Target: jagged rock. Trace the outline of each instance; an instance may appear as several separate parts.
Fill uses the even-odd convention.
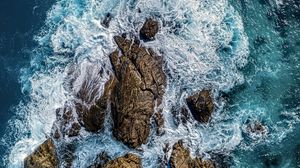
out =
[[[105,118],[105,114],[107,107],[107,101],[109,100],[111,92],[115,84],[115,78],[112,76],[109,81],[106,82],[103,95],[98,99],[94,105],[93,105],[88,109],[83,105],[79,103],[77,103],[76,108],[78,110],[76,110],[79,117],[83,124],[83,125],[86,129],[87,130],[92,132],[96,132],[102,129],[103,127],[103,123]]]
[[[143,26],[140,31],[140,36],[142,39],[149,40],[154,40],[155,36],[159,30],[159,23],[156,21],[150,18],[146,20]]]
[[[56,152],[56,148],[52,140],[50,139],[48,139],[35,150],[34,153],[30,154],[29,156],[25,158],[24,163],[24,167],[27,168],[57,168],[59,164],[59,161]]]
[[[61,136],[58,130],[56,129],[53,135],[52,135],[55,139],[59,139]]]
[[[162,131],[164,124],[164,120],[162,112],[161,111],[156,113],[155,112],[154,119],[155,123],[157,127],[156,132],[158,135],[162,135],[163,133],[163,129]]]
[[[178,141],[173,147],[173,150],[170,159],[170,167],[173,168],[215,168],[214,164],[209,160],[203,160],[202,158],[198,157],[197,157],[193,159],[190,155],[190,151],[185,148],[184,147],[182,141]]]
[[[124,156],[120,157],[108,162],[108,163],[103,166],[103,168],[139,168],[143,167],[141,165],[141,159],[137,156],[133,154],[131,154],[129,153]]]
[[[124,39],[123,37],[118,36],[114,39],[122,53],[120,57],[118,49],[110,55],[111,60],[117,80],[112,96],[112,114],[114,125],[113,133],[116,138],[131,147],[135,148],[145,143],[150,132],[150,119],[154,112],[155,104],[159,105],[161,102],[166,82],[166,77],[162,69],[163,63],[162,58],[156,55],[152,50],[140,47],[131,40]]]
[[[214,107],[213,99],[209,90],[203,90],[187,98],[186,100],[188,107],[192,114],[195,120],[199,121],[200,122],[207,123],[209,120],[213,111]]]
[[[101,22],[102,26],[106,27],[104,28],[109,28],[109,24],[112,18],[112,15],[109,13],[107,13],[103,21]]]

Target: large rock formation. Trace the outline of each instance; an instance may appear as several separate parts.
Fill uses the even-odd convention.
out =
[[[214,107],[213,99],[209,90],[205,90],[198,92],[191,96],[186,99],[186,100],[188,107],[192,114],[195,120],[199,121],[200,122],[207,123],[209,120],[213,111]]]
[[[141,159],[137,156],[133,154],[131,154],[129,153],[124,156],[117,158],[111,161],[110,161],[101,168],[139,168],[143,167],[141,165]],[[98,168],[100,168],[99,166]]]
[[[56,149],[54,144],[52,140],[50,139],[48,139],[35,150],[32,154],[25,158],[24,167],[27,168],[57,168],[59,164],[58,158],[56,153]]]
[[[214,164],[209,160],[204,160],[201,158],[197,157],[193,159],[191,158],[189,150],[185,149],[183,145],[182,141],[180,141],[174,145],[170,160],[170,167],[173,168],[215,168]]]
[[[147,41],[154,40],[155,36],[159,30],[159,23],[156,21],[150,18],[146,20],[143,26],[140,31],[140,37],[145,40]]]
[[[141,47],[133,41],[117,36],[115,40],[121,52],[117,50],[111,54],[111,62],[113,66],[117,80],[113,94],[112,105],[112,114],[114,122],[114,128],[113,133],[116,138],[131,147],[137,147],[146,142],[148,136],[150,132],[150,119],[154,112],[155,104],[160,105],[162,97],[164,93],[164,87],[166,83],[166,77],[162,69],[163,63],[162,58],[156,55],[152,50]]]

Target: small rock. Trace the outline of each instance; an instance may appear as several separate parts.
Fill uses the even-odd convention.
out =
[[[120,157],[108,162],[108,163],[103,166],[103,168],[139,168],[143,167],[141,165],[141,160],[137,155],[131,154],[129,153],[124,156]]]
[[[57,168],[59,164],[59,161],[56,152],[56,148],[52,140],[50,139],[48,139],[42,144],[31,154],[27,157],[25,158],[24,163],[24,167],[27,168]]]
[[[154,40],[155,38],[155,36],[159,30],[159,23],[156,21],[150,18],[146,20],[143,26],[140,31],[140,37],[145,40],[148,41]]]
[[[61,137],[58,129],[56,129],[53,135],[53,136],[55,139],[59,139]]]
[[[207,123],[209,120],[213,111],[214,107],[213,99],[211,96],[211,92],[208,90],[203,90],[187,98],[186,100],[188,107],[192,114],[195,120],[196,120],[203,123]]]
[[[250,123],[246,126],[248,127],[246,128],[248,133],[253,136],[262,136],[266,135],[268,131],[267,127],[262,124],[261,122],[257,121]]]
[[[73,124],[72,122],[71,128],[70,128],[68,133],[69,137],[71,137],[78,136],[81,128],[82,127],[78,124],[80,123],[75,122]]]

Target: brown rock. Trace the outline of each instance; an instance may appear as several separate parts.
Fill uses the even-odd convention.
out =
[[[159,23],[156,21],[150,18],[146,20],[143,26],[140,31],[140,36],[141,38],[149,41],[150,40],[154,40],[155,36],[159,30]]]
[[[79,103],[77,105],[77,113],[83,124],[83,125],[86,129],[87,130],[93,132],[97,132],[102,129],[106,111],[107,107],[107,102],[109,98],[114,85],[115,85],[115,78],[112,76],[110,80],[106,82],[103,95],[95,102],[97,103],[93,105],[88,109],[83,105]]]
[[[146,142],[150,131],[150,119],[154,111],[155,101],[158,106],[161,102],[164,91],[164,87],[166,83],[166,77],[162,69],[163,62],[161,58],[157,56],[154,52],[143,47],[140,47],[131,40],[127,40],[118,36],[114,38],[122,54],[121,56],[118,55],[118,51],[113,52],[110,57],[117,79],[116,85],[112,97],[112,114],[114,125],[113,133],[116,138],[131,147],[135,148]]]
[[[215,168],[214,164],[209,160],[204,160],[201,158],[197,157],[193,159],[191,158],[189,150],[185,149],[182,143],[182,141],[180,141],[174,145],[170,160],[170,167],[173,168]]]
[[[29,156],[25,158],[24,163],[24,167],[27,168],[57,168],[59,164],[58,158],[56,153],[56,149],[54,144],[52,140],[50,139],[48,139],[35,150],[34,153],[30,154]]]
[[[213,111],[214,107],[213,99],[211,96],[211,92],[208,90],[203,90],[191,96],[186,99],[188,107],[190,110],[195,120],[199,121],[200,122],[207,123],[209,120]]]
[[[139,168],[143,167],[141,165],[141,159],[137,156],[133,154],[131,154],[129,153],[122,157],[120,157],[108,162],[108,163],[103,166],[103,168]]]

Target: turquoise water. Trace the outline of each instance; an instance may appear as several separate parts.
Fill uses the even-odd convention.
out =
[[[258,120],[268,126],[269,132],[265,140],[257,143],[251,139],[242,143],[239,149],[235,150],[233,157],[235,161],[234,167],[300,167],[299,158],[299,114],[300,110],[299,106],[300,76],[299,66],[300,60],[300,53],[299,36],[300,38],[299,2],[285,1],[283,5],[276,6],[275,4],[267,1],[259,1],[245,2],[240,1],[240,3],[232,2],[243,16],[243,20],[246,33],[249,38],[250,50],[249,63],[243,70],[246,80],[244,84],[236,88],[230,96],[230,104],[228,110],[233,111],[244,120],[245,124],[249,120]]]
[[[145,152],[133,151],[111,137],[111,125],[108,120],[104,133],[93,135],[83,130],[75,152],[74,167],[86,167],[101,151],[105,151],[114,158],[128,152],[135,152],[143,158],[143,167],[155,167],[165,142],[173,143],[183,138],[193,154],[200,154],[218,160],[220,167],[288,167],[300,167],[300,115],[300,70],[300,2],[289,0],[276,1],[266,0],[222,0],[200,1],[193,0],[183,1],[171,0],[153,1],[139,0],[141,1],[109,0],[100,1],[90,0],[62,0],[56,2],[49,10],[43,27],[33,37],[36,43],[33,51],[28,54],[31,58],[30,64],[22,69],[20,78],[21,88],[28,100],[15,105],[15,116],[9,122],[1,143],[7,154],[3,158],[3,167],[22,167],[22,160],[50,134],[55,118],[55,110],[74,99],[77,88],[70,88],[70,80],[74,80],[75,86],[80,87],[84,78],[98,79],[97,70],[102,67],[107,71],[98,86],[103,86],[111,68],[107,55],[116,47],[111,37],[126,32],[132,36],[138,36],[138,30],[146,17],[157,17],[162,26],[155,41],[142,44],[152,48],[166,59],[166,72],[168,76],[168,84],[163,103],[166,134],[162,136],[150,135],[148,144],[141,146]],[[188,94],[207,87],[212,88],[217,107],[210,124],[206,125],[191,123],[184,125],[176,125],[170,112],[172,108],[178,108],[184,104],[184,99]],[[113,18],[109,29],[102,27],[100,22],[109,12]],[[249,130],[249,125],[260,122],[264,129],[263,132]]]

